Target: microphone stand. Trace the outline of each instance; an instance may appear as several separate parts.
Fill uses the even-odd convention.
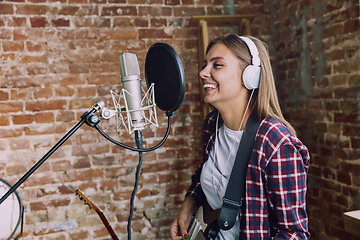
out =
[[[139,152],[139,163],[137,166],[135,180],[134,188],[131,196],[130,203],[130,213],[129,213],[127,229],[128,233],[128,240],[131,240],[131,221],[133,216],[134,206],[134,201],[136,192],[138,187],[139,179],[141,169],[142,161],[143,161],[142,154],[143,154],[140,150]],[[142,134],[141,130],[136,130],[135,133],[135,138],[136,144],[138,149],[142,149]]]
[[[52,154],[68,139],[85,123],[89,126],[96,128],[104,137],[113,143],[117,145],[133,151],[138,151],[142,162],[142,152],[152,151],[160,147],[164,143],[167,138],[169,134],[171,121],[172,112],[165,112],[168,117],[168,126],[166,134],[163,139],[159,144],[154,147],[147,149],[142,149],[142,136],[140,130],[136,131],[135,132],[136,143],[138,148],[135,148],[122,144],[111,138],[103,132],[97,124],[100,122],[99,117],[94,113],[102,108],[97,104],[95,104],[90,112],[86,112],[81,116],[81,120],[52,148],[16,183],[2,196],[0,200],[1,205],[12,193],[16,191],[18,187],[32,175]]]
[[[127,229],[128,235],[128,240],[131,240],[131,223],[133,215],[134,207],[134,201],[136,192],[138,187],[140,171],[141,171],[141,167],[143,159],[142,158],[142,154],[143,152],[147,152],[155,150],[161,146],[164,143],[168,136],[170,131],[171,121],[172,112],[166,112],[166,114],[168,118],[168,124],[166,133],[164,137],[161,142],[157,145],[151,148],[146,149],[142,149],[142,134],[141,130],[135,130],[135,139],[137,147],[138,148],[134,148],[123,144],[113,139],[104,133],[98,125],[93,126],[98,130],[98,132],[101,134],[108,140],[113,143],[124,148],[134,151],[138,151],[139,153],[139,163],[136,170],[136,174],[134,188],[131,196],[130,203],[130,213],[129,213]]]
[[[52,154],[69,138],[85,123],[89,124],[93,126],[94,126],[100,121],[97,115],[93,114],[101,108],[97,105],[93,107],[93,108],[90,112],[86,112],[81,116],[81,120],[50,150],[29,170],[18,182],[11,187],[8,191],[0,200],[0,204],[4,202],[22,183],[30,177],[30,175],[34,173]]]
[[[106,139],[115,144],[122,147],[130,150],[139,152],[139,163],[137,167],[136,174],[134,189],[133,190],[130,201],[130,211],[127,228],[128,232],[128,240],[131,240],[131,221],[133,216],[135,195],[138,187],[139,179],[140,172],[143,159],[143,152],[153,151],[160,147],[166,140],[168,136],[170,131],[171,121],[172,112],[165,112],[168,117],[168,125],[166,133],[164,137],[160,143],[153,147],[146,149],[142,149],[142,134],[141,130],[135,130],[135,138],[137,149],[123,144],[113,139],[103,132],[98,125],[100,121],[99,117],[94,113],[102,108],[97,104],[95,104],[90,112],[86,112],[81,116],[81,120],[51,149],[16,183],[1,197],[0,201],[0,205],[14,192],[16,191],[18,187],[32,175],[52,154],[68,139],[85,123],[89,126],[96,128]]]

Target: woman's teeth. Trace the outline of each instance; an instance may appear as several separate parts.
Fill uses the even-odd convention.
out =
[[[205,90],[214,89],[217,87],[216,85],[212,84],[204,84],[203,87]]]

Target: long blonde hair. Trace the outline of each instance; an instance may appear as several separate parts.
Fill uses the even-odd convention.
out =
[[[258,116],[260,119],[265,118],[274,118],[280,121],[296,135],[296,132],[289,122],[285,120],[281,110],[275,85],[275,82],[268,52],[266,44],[255,37],[247,36],[249,38],[255,43],[259,53],[261,73],[259,88],[255,90],[251,103],[251,108],[257,111]],[[206,51],[206,55],[211,48],[211,47],[218,43],[221,43],[228,47],[235,55],[240,60],[242,69],[243,70],[246,66],[251,64],[251,56],[245,42],[235,34],[227,34],[211,41],[208,46]]]

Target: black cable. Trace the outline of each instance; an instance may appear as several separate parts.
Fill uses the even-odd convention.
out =
[[[135,182],[133,191],[131,196],[130,203],[130,211],[129,215],[127,228],[128,234],[128,240],[131,240],[131,221],[133,216],[134,206],[134,201],[136,192],[138,187],[140,171],[141,171],[141,167],[143,160],[141,151],[139,151],[139,163],[136,170]],[[138,149],[141,149],[142,147],[142,134],[140,130],[136,130],[138,131],[135,131],[135,139]]]
[[[138,148],[134,148],[121,143],[110,137],[105,133],[101,130],[101,129],[97,124],[94,126],[100,133],[102,135],[108,140],[117,145],[127,149],[130,150],[139,152],[139,162],[136,171],[134,188],[131,196],[130,203],[130,213],[129,213],[127,229],[128,235],[128,240],[131,240],[131,223],[133,215],[134,209],[134,201],[136,192],[138,188],[140,172],[141,171],[141,167],[143,160],[143,152],[147,152],[155,150],[161,146],[166,140],[170,132],[171,120],[172,113],[168,113],[170,114],[167,114],[168,118],[168,124],[166,133],[164,137],[160,143],[155,146],[151,148],[146,149],[142,149],[142,134],[140,130],[136,130],[135,133],[135,140],[137,147]]]
[[[97,125],[94,126],[100,133],[102,135],[108,140],[117,145],[121,147],[125,148],[129,150],[140,152],[147,152],[155,150],[161,146],[166,140],[168,136],[170,131],[171,121],[171,115],[168,115],[168,124],[166,133],[164,137],[161,142],[157,145],[151,148],[145,149],[141,149],[132,147],[121,143],[112,138],[102,131],[100,127]]]
[[[164,137],[160,143],[155,146],[151,148],[146,149],[142,149],[142,134],[140,130],[136,130],[135,133],[135,140],[137,147],[137,148],[132,147],[121,143],[112,138],[102,131],[100,127],[96,124],[92,126],[99,131],[99,133],[105,137],[108,140],[113,143],[126,149],[139,152],[139,162],[136,171],[135,182],[133,191],[131,196],[130,203],[130,211],[129,215],[127,228],[128,234],[128,240],[131,240],[131,221],[133,216],[134,208],[134,201],[136,192],[138,188],[140,172],[141,171],[141,167],[143,160],[143,152],[147,152],[155,150],[161,146],[166,140],[168,136],[170,131],[171,121],[172,112],[167,112],[166,114],[168,117],[168,124],[166,133]]]

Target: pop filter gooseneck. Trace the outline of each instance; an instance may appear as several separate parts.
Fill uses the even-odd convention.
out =
[[[183,101],[185,93],[185,77],[183,67],[179,57],[172,47],[165,43],[155,43],[149,48],[145,62],[145,75],[148,89],[154,82],[155,98],[156,105],[168,114],[170,114],[179,108]]]

